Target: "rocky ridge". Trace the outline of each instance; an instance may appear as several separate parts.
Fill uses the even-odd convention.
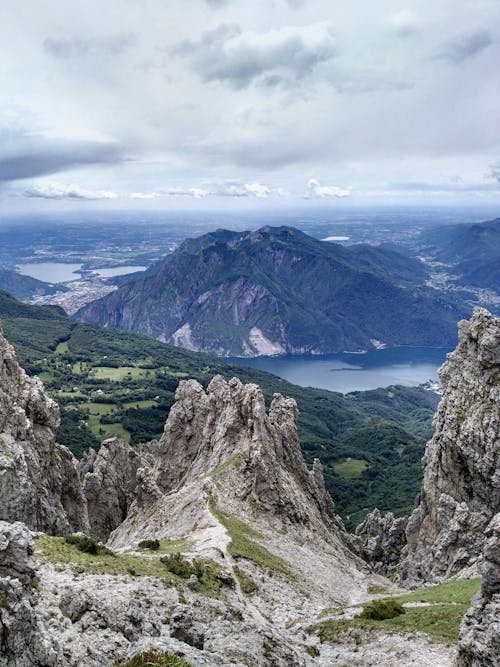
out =
[[[443,395],[434,418],[434,435],[427,445],[423,460],[424,472],[422,488],[418,504],[408,520],[406,531],[406,554],[401,564],[401,575],[406,582],[437,581],[474,566],[482,552],[485,528],[494,515],[500,509],[500,319],[492,317],[486,310],[477,308],[470,321],[459,321],[459,343],[440,370]]]
[[[482,587],[480,592],[473,600],[470,608],[463,620],[460,628],[459,651],[456,667],[496,667],[500,653],[500,512],[491,521],[485,532],[485,542],[483,554],[483,561],[480,567],[482,578]]]
[[[79,478],[77,461],[68,449],[56,443],[56,434],[59,423],[59,410],[57,404],[45,395],[42,383],[36,378],[29,377],[17,362],[13,348],[5,339],[0,331],[0,520],[24,522],[29,528],[53,534],[62,534],[79,530],[88,532],[89,528],[86,504]]]

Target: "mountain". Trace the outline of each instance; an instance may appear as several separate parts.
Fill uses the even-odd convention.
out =
[[[0,268],[0,290],[4,290],[19,299],[29,299],[35,296],[53,294],[57,292],[67,291],[68,288],[61,284],[53,284],[44,282],[29,276],[23,275],[11,270]]]
[[[468,307],[444,293],[422,286],[428,273],[420,261],[403,256],[391,250],[362,246],[347,247],[319,241],[295,229],[286,227],[265,227],[257,231],[240,233],[222,230],[185,242],[178,250],[151,269],[147,276],[126,284],[111,294],[89,304],[75,314],[77,320],[136,332],[189,349],[207,351],[222,355],[248,355],[291,353],[322,353],[367,349],[382,342],[388,345],[452,346],[456,337],[456,321],[468,313]]]
[[[483,549],[485,527],[500,509],[500,487],[499,483],[500,457],[499,439],[500,425],[500,319],[492,317],[486,310],[477,308],[471,320],[459,323],[459,343],[454,352],[450,353],[440,372],[443,394],[434,419],[434,435],[427,445],[423,461],[424,474],[419,503],[410,516],[406,530],[408,546],[407,556],[402,565],[402,576],[409,580],[438,581],[475,565]]]
[[[481,589],[461,625],[458,662],[454,646],[461,618],[479,581],[462,579],[405,594],[361,559],[360,553],[376,553],[380,544],[393,553],[406,521],[373,513],[372,529],[366,524],[356,537],[346,532],[325,487],[320,461],[307,468],[299,444],[296,401],[277,392],[267,406],[259,386],[215,376],[205,388],[194,379],[180,382],[160,440],[136,449],[114,437],[78,463],[58,445],[60,457],[42,457],[49,465],[42,472],[30,453],[43,451],[43,442],[52,441],[57,410],[37,381],[26,378],[7,342],[2,338],[0,414],[2,453],[10,447],[0,461],[0,472],[15,470],[21,499],[17,507],[9,502],[11,485],[0,485],[0,508],[8,507],[8,521],[0,520],[0,666],[5,667],[164,667],[198,667],[258,665],[264,667],[325,667],[335,664],[463,667],[496,665],[498,654],[498,550],[500,527],[498,512],[487,526],[470,523],[472,544],[482,540],[484,575]],[[435,517],[422,510],[421,532],[414,540],[415,517],[407,525],[408,549],[431,552],[444,576],[451,573],[443,564],[463,562],[465,542],[457,526],[465,515],[482,514],[485,519],[497,510],[497,463],[499,321],[479,309],[470,322],[461,322],[460,343],[444,372],[445,394],[436,418],[436,432],[428,447],[426,469],[437,470],[436,490],[424,484],[420,504],[428,510],[434,497],[441,503]],[[71,524],[51,522],[53,512],[69,518],[67,497],[86,523],[74,526],[91,534],[66,534]],[[447,489],[464,498],[455,516],[449,521]],[[436,525],[449,536],[433,552]],[[60,478],[61,461],[70,462],[75,475]],[[13,466],[11,453],[25,455],[26,468]],[[37,490],[24,495],[27,480],[38,480]],[[421,571],[416,560],[417,573],[432,579],[436,572]],[[45,532],[32,533],[18,518]],[[392,540],[381,540],[384,530],[392,534]],[[52,494],[53,505],[39,502]],[[454,452],[451,434],[458,436]]]
[[[443,226],[426,231],[420,237],[421,251],[436,261],[450,265],[453,274],[457,275],[459,284],[476,286],[494,290],[498,292],[500,288],[500,218],[494,220],[480,223]]]
[[[425,441],[430,435],[431,418],[437,403],[437,395],[419,388],[395,387],[352,393],[346,396],[330,391],[296,386],[269,373],[223,361],[212,355],[187,351],[127,332],[74,322],[59,307],[22,304],[7,294],[0,292],[0,317],[6,335],[13,344],[20,360],[30,373],[39,375],[48,391],[61,407],[61,423],[57,438],[79,458],[88,447],[97,448],[101,440],[115,434],[127,439],[135,445],[161,436],[166,414],[173,404],[175,392],[180,379],[193,377],[206,387],[215,373],[229,379],[236,375],[247,383],[256,383],[262,388],[266,400],[271,402],[274,392],[285,393],[296,400],[300,411],[299,426],[300,439],[306,460],[311,465],[316,456],[323,461],[326,486],[336,500],[337,510],[352,526],[373,506],[400,514],[410,511],[421,480],[420,460]]]

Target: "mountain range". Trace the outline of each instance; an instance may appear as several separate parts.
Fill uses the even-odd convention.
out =
[[[132,331],[188,349],[211,352],[221,355],[250,356],[290,353],[318,354],[364,350],[382,345],[454,346],[456,339],[456,321],[470,313],[470,308],[457,297],[425,286],[427,268],[419,260],[406,257],[392,250],[364,245],[345,246],[317,240],[291,227],[265,227],[251,232],[218,231],[185,241],[174,253],[152,266],[143,277],[123,283],[116,291],[83,307],[75,316],[79,320]]]

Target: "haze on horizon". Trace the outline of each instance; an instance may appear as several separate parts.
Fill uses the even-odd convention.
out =
[[[226,207],[257,204],[280,206],[392,204],[411,205],[455,204],[494,205],[500,203],[500,4],[497,0],[455,1],[410,0],[404,3],[393,0],[340,2],[328,0],[188,0],[181,2],[154,0],[68,0],[64,1],[6,0],[0,6],[0,32],[3,65],[0,80],[0,205],[4,212],[64,210],[68,207],[129,208]]]

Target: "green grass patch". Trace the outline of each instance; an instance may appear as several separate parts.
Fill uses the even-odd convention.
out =
[[[68,352],[69,350],[68,345],[68,341],[66,341],[58,344],[55,350],[55,354],[57,355],[61,355]]]
[[[201,594],[216,598],[219,597],[223,579],[226,581],[226,577],[222,577],[222,568],[214,561],[210,559],[196,559],[191,562],[179,553],[174,553],[160,558],[160,562],[173,574],[185,580],[195,575],[197,577],[198,583],[196,590]]]
[[[387,594],[388,592],[388,588],[386,585],[380,584],[369,584],[367,588],[367,592],[374,595],[377,594]]]
[[[211,497],[209,503],[209,508],[212,513],[226,529],[231,539],[228,550],[231,555],[236,558],[244,558],[273,572],[278,572],[291,578],[292,575],[286,563],[279,557],[273,554],[266,548],[254,539],[263,539],[263,536],[245,523],[234,516],[223,512],[218,508],[215,499]]]
[[[355,459],[349,458],[342,462],[334,464],[333,467],[337,474],[345,479],[355,479],[361,476],[362,472],[367,468],[367,462],[361,459]]]
[[[52,537],[45,535],[39,535],[35,540],[37,556],[43,560],[50,562],[69,566],[76,572],[95,574],[126,575],[132,573],[139,576],[171,577],[171,576],[163,564],[156,558],[136,556],[129,554],[96,554],[85,553],[79,550],[73,545],[67,543],[64,538]]]
[[[246,595],[251,595],[257,591],[258,587],[254,580],[246,573],[242,569],[235,565],[234,569],[234,573],[238,579],[240,586],[242,592]]]
[[[138,654],[120,665],[120,667],[192,667],[191,663],[187,662],[181,654],[161,653],[154,650],[149,650]]]
[[[114,367],[96,366],[92,368],[92,377],[96,379],[110,380],[114,382],[121,381],[128,379],[132,380],[147,377],[148,375],[155,375],[155,371],[139,368],[132,366],[125,366],[116,368]]]
[[[360,616],[361,618],[381,621],[391,619],[406,613],[405,608],[397,600],[389,598],[384,600],[374,600],[364,605],[363,610]]]
[[[469,605],[472,596],[480,590],[481,581],[478,577],[474,579],[466,579],[450,581],[437,585],[424,588],[420,590],[399,596],[396,599],[401,602],[419,602],[442,603],[457,603]]]
[[[469,580],[457,580],[434,586],[393,598],[373,601],[370,605],[388,602],[394,603],[415,602],[429,603],[425,607],[405,607],[405,613],[383,620],[375,620],[358,616],[351,620],[327,620],[310,627],[309,631],[319,636],[322,642],[341,642],[344,634],[355,627],[367,631],[383,630],[387,632],[402,632],[406,633],[421,632],[430,635],[433,639],[443,642],[453,644],[457,642],[460,623],[470,604],[470,598],[480,589],[480,579],[471,579]]]
[[[179,552],[181,553],[188,552],[193,550],[193,544],[186,538],[179,538],[175,539],[161,539],[158,553],[166,554]]]
[[[233,467],[239,466],[241,459],[241,455],[238,451],[213,470],[208,476],[214,479],[224,474],[225,472]]]
[[[128,409],[133,408],[137,409],[141,409],[153,407],[158,405],[157,401],[151,400],[141,400],[137,401],[133,401],[124,403],[123,408]]]
[[[9,606],[8,601],[6,597],[2,591],[0,591],[0,608],[8,609]]]

